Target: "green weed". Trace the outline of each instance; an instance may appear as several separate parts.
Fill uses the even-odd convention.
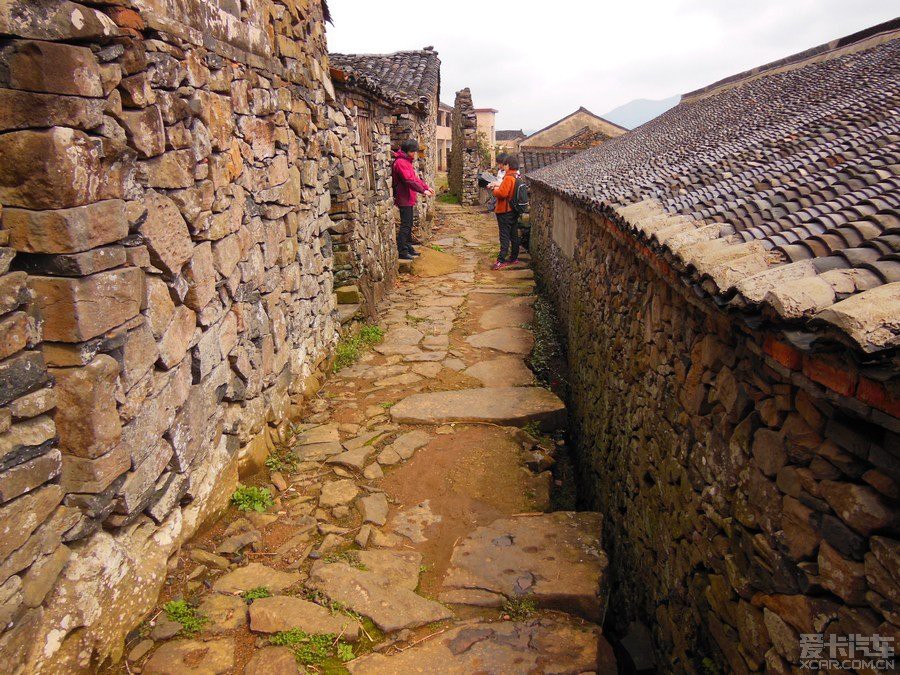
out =
[[[436,201],[441,203],[448,204],[460,204],[460,198],[457,196],[449,192],[445,192],[447,193],[440,194],[436,197]]]
[[[522,426],[521,429],[530,435],[535,438],[541,437],[541,427],[539,422],[535,421],[529,421]]]
[[[444,252],[444,249],[439,245],[435,244],[431,244],[427,247],[438,252]]]
[[[383,402],[379,404],[382,409],[388,410],[395,405],[395,402]]]
[[[252,602],[253,600],[271,597],[271,593],[267,587],[263,586],[259,586],[246,591],[242,594],[242,598],[248,602]]]
[[[348,661],[354,658],[353,647],[333,634],[311,634],[296,628],[289,631],[278,632],[269,639],[270,644],[280,646],[286,646],[292,651],[296,659],[300,664],[314,666],[322,666],[327,670],[333,670],[334,663],[330,669],[328,661],[336,659],[341,662]]]
[[[265,512],[269,508],[274,505],[274,498],[267,488],[252,486],[240,486],[233,494],[231,499],[232,503],[238,510],[247,511]]]
[[[348,335],[341,339],[335,349],[335,358],[332,371],[337,372],[343,368],[352,364],[359,359],[363,351],[378,343],[383,339],[384,333],[383,329],[376,325],[367,324],[362,327],[356,335]]]
[[[197,633],[208,620],[207,618],[197,612],[196,608],[190,605],[185,600],[182,599],[178,600],[172,600],[165,604],[163,608],[168,618],[182,625],[181,633],[185,635],[191,635]]]
[[[524,620],[531,616],[536,610],[536,605],[533,599],[527,598],[509,598],[503,605],[501,609],[501,614],[509,616],[512,620],[519,621]]]

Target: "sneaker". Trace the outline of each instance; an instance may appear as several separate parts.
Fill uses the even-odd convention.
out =
[[[411,247],[406,251],[407,254],[411,256],[416,257],[421,256],[419,255],[421,254]]]
[[[521,262],[517,257],[517,259],[510,261],[509,261],[508,265],[516,265],[521,264]]]
[[[413,260],[415,256],[408,254],[410,253],[403,252],[398,255],[399,260]]]
[[[502,261],[497,260],[491,267],[491,270],[498,270],[503,269],[503,267],[507,264]]]

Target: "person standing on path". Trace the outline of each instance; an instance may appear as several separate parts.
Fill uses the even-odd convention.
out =
[[[419,178],[414,166],[419,148],[417,141],[413,139],[409,139],[402,142],[399,150],[394,153],[394,161],[392,167],[392,181],[394,201],[400,212],[400,226],[397,238],[398,255],[400,259],[410,260],[417,255],[411,244],[414,210],[417,199],[417,193],[421,193],[427,196],[434,194],[432,188]]]
[[[499,270],[518,263],[519,244],[518,225],[518,214],[511,205],[515,190],[519,164],[517,157],[509,155],[501,167],[504,172],[503,178],[499,185],[492,191],[496,199],[495,213],[498,223],[500,246],[498,258],[492,269]]]

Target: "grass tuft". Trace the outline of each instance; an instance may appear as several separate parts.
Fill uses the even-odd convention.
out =
[[[274,499],[270,491],[266,488],[251,486],[240,486],[233,494],[231,499],[232,503],[238,510],[245,511],[265,512],[269,508],[274,505]]]
[[[267,587],[263,586],[259,586],[245,591],[241,597],[249,603],[254,600],[271,597],[271,593]]]
[[[163,608],[167,616],[167,618],[182,625],[181,633],[185,635],[192,635],[197,633],[208,620],[206,617],[198,613],[195,607],[191,606],[184,599],[168,601]]]
[[[536,610],[536,605],[533,599],[527,598],[509,598],[503,605],[501,609],[502,615],[506,616],[515,621],[520,621],[529,618]]]
[[[340,340],[335,349],[335,358],[333,366],[333,372],[337,372],[343,368],[356,362],[365,350],[378,343],[383,339],[384,333],[383,329],[376,325],[367,324],[362,327],[357,334],[346,336]]]

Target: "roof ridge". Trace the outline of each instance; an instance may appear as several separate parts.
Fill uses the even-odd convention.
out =
[[[689,102],[712,94],[726,88],[735,86],[750,79],[781,71],[787,68],[791,69],[796,68],[814,59],[824,60],[837,55],[852,47],[854,51],[873,46],[892,33],[900,33],[900,17],[885,22],[827,42],[805,50],[729,76],[705,86],[682,95],[681,102]]]

